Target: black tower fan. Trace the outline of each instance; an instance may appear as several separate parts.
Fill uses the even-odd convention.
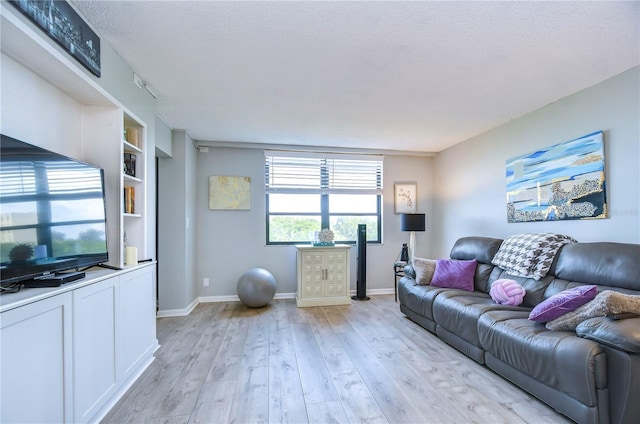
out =
[[[366,224],[359,224],[357,234],[357,279],[356,296],[352,296],[352,299],[364,301],[371,299],[366,294]]]

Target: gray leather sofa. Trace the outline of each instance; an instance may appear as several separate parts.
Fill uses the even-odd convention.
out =
[[[451,259],[478,260],[474,281],[474,292],[416,284],[414,270],[408,265],[405,270],[406,275],[398,283],[398,296],[401,311],[408,317],[466,355],[522,388],[578,423],[640,423],[640,317],[616,320],[606,317],[591,318],[581,323],[575,331],[549,331],[544,324],[528,320],[530,309],[545,299],[563,290],[580,285],[597,284],[600,290],[612,290],[640,296],[640,245],[615,243],[576,243],[563,246],[558,253],[547,276],[539,280],[512,276],[490,264],[503,240],[483,237],[466,237],[457,241],[450,252]],[[492,282],[501,278],[514,279],[527,290],[522,305],[508,306],[495,303],[488,294]]]

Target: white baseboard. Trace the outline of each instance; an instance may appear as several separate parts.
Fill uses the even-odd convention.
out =
[[[198,298],[200,303],[228,302],[233,301],[241,301],[237,295],[228,295],[226,296],[206,296]],[[273,299],[295,299],[295,293],[276,293]]]
[[[187,308],[183,309],[159,310],[156,318],[184,316],[189,315],[191,312],[198,304],[203,303],[229,302],[240,301],[238,295],[224,295],[222,296],[202,296],[195,299]],[[379,295],[394,294],[394,288],[385,288],[383,289],[367,289],[367,295],[372,296]],[[276,293],[273,299],[295,299],[295,293]],[[351,290],[349,295],[357,295],[357,290]]]
[[[197,297],[193,302],[184,309],[159,310],[156,315],[157,318],[168,317],[185,316],[189,315],[196,306],[200,303]]]

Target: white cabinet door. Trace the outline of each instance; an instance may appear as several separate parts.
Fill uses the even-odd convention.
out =
[[[321,297],[324,293],[324,269],[325,256],[322,252],[309,251],[305,252],[302,252],[302,291],[301,296],[305,298]]]
[[[346,262],[347,252],[344,250],[334,252],[330,251],[326,252],[325,257],[326,278],[325,285],[325,296],[344,296],[348,295],[347,288]]]
[[[119,372],[125,381],[142,370],[146,364],[152,360],[153,353],[157,345],[155,328],[155,282],[154,269],[151,265],[125,274],[120,276],[119,311]]]
[[[72,299],[70,293],[65,293],[4,312],[0,316],[1,323],[0,340],[1,369],[0,408],[0,422],[5,423],[29,422],[38,423],[56,423],[73,422],[72,367],[71,343],[72,339],[71,321],[72,313]]]
[[[74,339],[74,414],[76,422],[87,422],[98,412],[117,390],[118,384],[116,365],[117,332],[116,325],[118,289],[118,277],[114,277],[73,291],[74,313],[73,317]]]

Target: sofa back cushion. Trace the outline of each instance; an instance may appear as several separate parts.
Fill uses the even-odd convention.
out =
[[[565,245],[558,254],[554,273],[559,279],[586,284],[596,284],[602,286],[640,291],[640,245],[636,244],[613,243],[609,242],[597,242],[593,243],[580,243]]]
[[[491,264],[492,260],[499,248],[502,242],[502,239],[489,238],[485,237],[477,237],[473,236],[458,239],[452,248],[450,255],[451,259],[466,260],[474,259],[480,263]]]
[[[531,278],[515,277],[504,272],[501,268],[491,265],[492,260],[502,243],[501,239],[474,236],[461,238],[454,244],[450,254],[451,259],[468,260],[474,259],[478,262],[474,280],[474,289],[488,294],[493,281],[502,278],[512,279],[519,283],[527,292],[521,305],[532,308],[549,297],[563,290],[580,285],[594,284],[599,286],[599,290],[613,290],[628,294],[640,294],[640,245],[634,244],[603,242],[567,244],[561,248],[555,258],[547,276],[538,281]]]
[[[530,278],[515,276],[509,274],[501,268],[496,266],[492,271],[488,279],[489,286],[495,281],[499,279],[511,279],[515,281],[525,289],[525,295],[523,301],[520,306],[533,308],[549,296],[548,288],[555,280],[555,276],[549,274],[541,279],[537,280]]]
[[[483,292],[488,294],[490,290],[489,278],[495,266],[491,265],[491,261],[502,243],[502,239],[472,236],[458,239],[451,250],[450,255],[451,259],[464,260],[471,260],[475,259],[477,263],[474,280],[474,290]]]

